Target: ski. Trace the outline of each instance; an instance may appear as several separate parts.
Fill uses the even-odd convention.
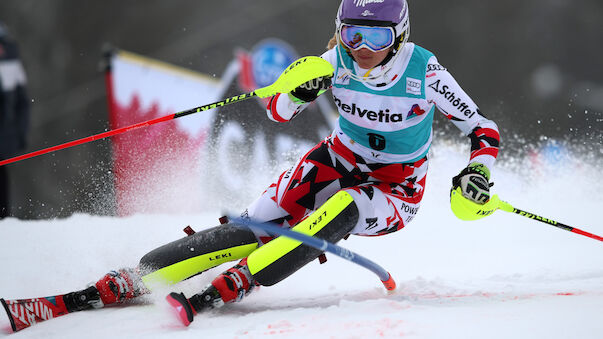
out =
[[[185,297],[183,293],[179,293],[171,292],[166,298],[167,302],[172,306],[178,319],[181,321],[184,326],[189,326],[193,319],[196,313],[189,300]]]
[[[40,322],[48,320],[74,312],[95,308],[95,304],[101,301],[90,300],[99,292],[93,286],[83,290],[59,295],[37,298],[8,300],[0,298],[0,302],[4,308],[9,319],[12,330],[16,332],[34,325]]]
[[[70,313],[67,308],[62,295],[48,297],[26,299],[10,300],[0,299],[0,301],[7,313],[13,332],[16,332],[34,325],[40,322],[58,317]]]

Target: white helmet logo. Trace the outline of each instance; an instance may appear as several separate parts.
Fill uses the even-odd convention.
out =
[[[369,11],[370,10],[365,10],[361,15],[365,17],[368,16],[372,16],[375,14]]]
[[[357,8],[358,7],[363,7],[368,4],[373,3],[382,3],[385,1],[383,0],[355,0],[354,2]]]

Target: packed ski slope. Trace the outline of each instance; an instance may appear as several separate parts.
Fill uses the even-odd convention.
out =
[[[195,294],[225,266],[164,290],[157,290],[139,304],[72,314],[42,323],[15,334],[9,334],[7,317],[0,311],[0,337],[23,338],[369,338],[603,338],[603,243],[518,216],[500,211],[481,221],[465,222],[455,219],[448,206],[449,179],[465,165],[465,150],[439,144],[434,147],[427,189],[421,211],[406,229],[385,237],[373,238],[352,237],[341,245],[368,257],[389,270],[398,283],[398,290],[388,295],[376,276],[365,269],[331,255],[323,266],[313,262],[278,285],[261,288],[242,302],[198,316],[189,328],[182,328],[163,299],[171,289]],[[222,210],[196,215],[140,215],[124,218],[77,215],[61,220],[23,221],[9,219],[0,222],[0,261],[3,274],[0,280],[0,296],[9,299],[50,295],[81,288],[111,269],[135,264],[148,250],[184,235],[180,229],[190,224],[197,230],[215,225]],[[603,176],[594,165],[583,165],[568,159],[552,162],[531,160],[520,161],[514,170],[499,163],[493,171],[494,191],[515,206],[574,226],[599,235],[603,234],[603,223],[599,217],[603,201]]]

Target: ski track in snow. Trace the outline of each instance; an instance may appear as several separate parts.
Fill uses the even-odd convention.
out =
[[[158,290],[134,304],[72,314],[48,321],[11,335],[8,320],[0,310],[0,337],[25,338],[376,338],[603,338],[603,243],[518,216],[500,211],[480,221],[464,222],[456,219],[449,210],[448,195],[450,180],[465,164],[465,159],[455,147],[442,146],[434,148],[424,201],[416,218],[408,227],[391,235],[375,238],[352,237],[340,245],[367,257],[388,269],[398,284],[396,292],[387,293],[376,276],[363,268],[331,255],[323,266],[314,261],[276,286],[260,288],[242,302],[197,316],[189,328],[182,327],[163,299],[169,291],[182,291],[189,295],[197,292],[228,266],[224,265],[172,287]],[[135,265],[140,257],[153,248],[183,236],[181,229],[190,224],[197,230],[216,225],[220,211],[195,215],[139,215],[123,218],[103,217],[78,214],[66,219],[30,221],[11,219],[0,221],[0,260],[4,274],[0,280],[0,297],[8,299],[46,296],[81,289],[111,269]],[[500,166],[493,170],[494,192],[517,207],[599,235],[603,234],[603,224],[597,216],[602,204],[601,175],[593,166],[574,166],[570,163],[522,170],[539,174],[530,180]]]

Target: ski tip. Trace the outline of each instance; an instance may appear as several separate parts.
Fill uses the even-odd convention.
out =
[[[388,279],[382,282],[386,289],[386,290],[390,292],[396,289],[396,283],[390,273],[388,271]]]
[[[0,298],[0,302],[5,310],[9,319],[12,330],[13,333],[18,331],[17,330],[16,325],[14,321],[13,317],[9,309],[7,304],[3,298]]]
[[[166,298],[167,302],[172,306],[175,311],[178,318],[185,326],[189,326],[193,319],[193,313],[192,308],[186,297],[185,297],[183,293],[179,293],[171,292]]]

